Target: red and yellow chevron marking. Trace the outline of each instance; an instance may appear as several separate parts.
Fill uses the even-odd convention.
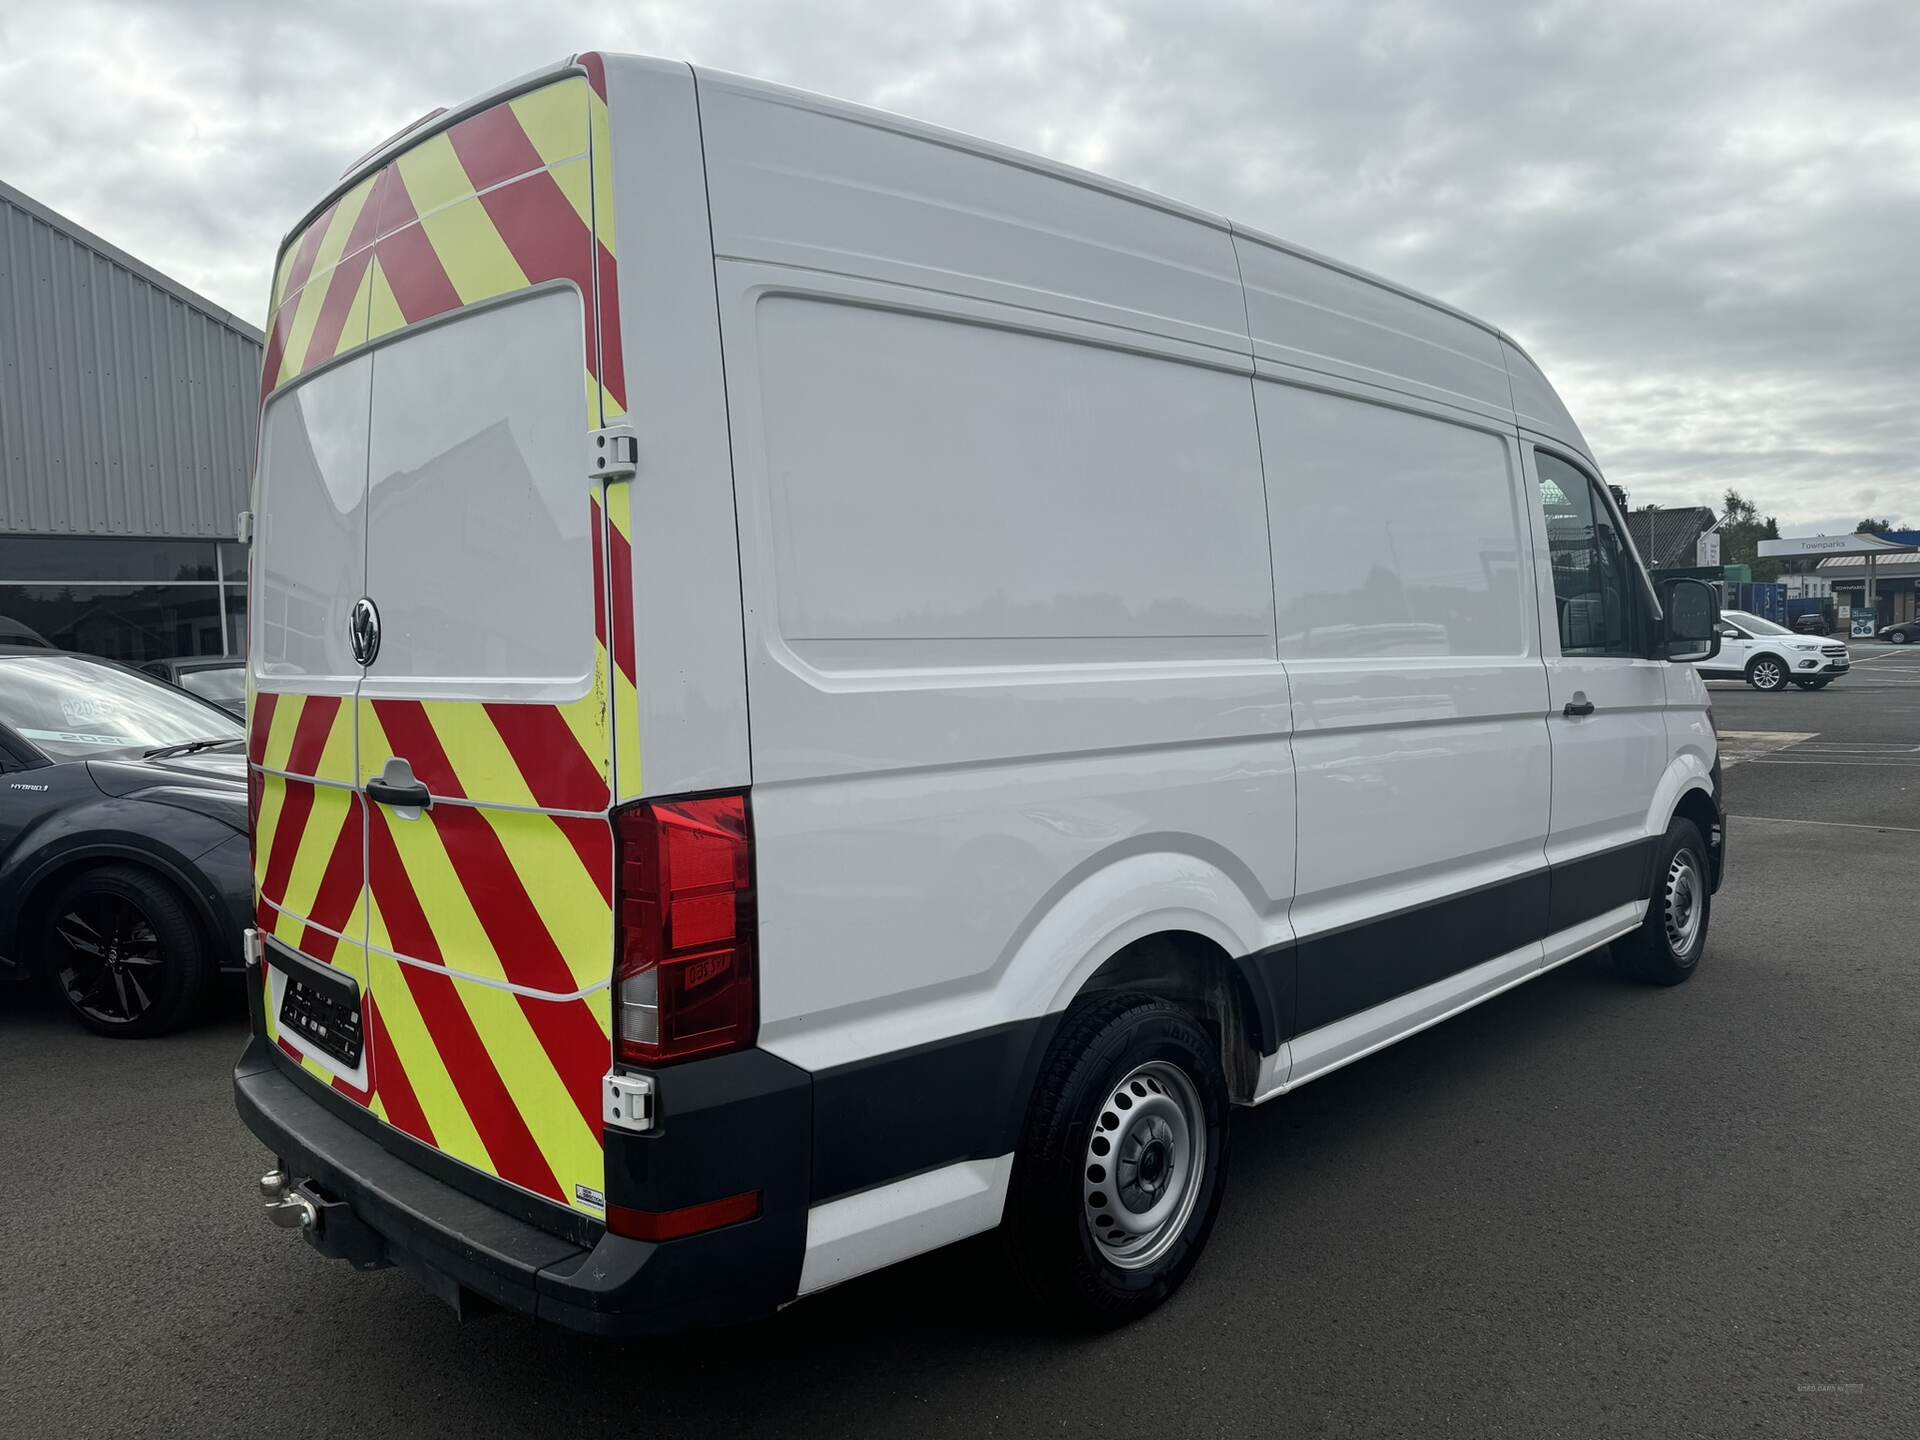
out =
[[[422,140],[350,189],[288,242],[276,273],[262,396],[356,346],[448,311],[557,279],[573,283],[597,324],[585,328],[583,345],[590,414],[625,413],[625,380],[618,335],[617,270],[612,243],[609,187],[604,225],[596,225],[596,179],[611,183],[604,98],[577,75],[503,102]],[[591,136],[602,141],[600,159],[590,153]]]
[[[370,973],[387,1032],[378,1068],[383,1085],[389,1062],[402,1067],[419,1102],[417,1119],[447,1154],[533,1192],[598,1214],[575,1198],[575,1184],[600,1188],[600,1083],[611,1061],[609,984],[613,941],[611,828],[603,813],[571,817],[496,806],[605,811],[608,786],[556,706],[362,700],[360,721],[363,764],[371,774],[388,754],[403,754],[436,797],[490,802],[483,805],[437,804],[413,821],[376,806],[369,809]]]
[[[609,640],[612,662],[613,701],[617,735],[618,798],[624,802],[642,794],[641,738],[639,730],[632,583],[631,482],[620,482],[609,486],[607,494],[611,631]]]

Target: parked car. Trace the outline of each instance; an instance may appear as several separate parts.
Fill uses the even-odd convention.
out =
[[[244,658],[237,656],[199,657],[170,658],[149,662],[140,668],[146,672],[197,695],[238,716],[244,716],[246,704]]]
[[[1732,610],[1720,612],[1720,649],[1716,655],[1695,665],[1704,677],[1718,679],[1744,679],[1755,689],[1778,692],[1790,684],[1806,690],[1819,690],[1850,669],[1850,652],[1842,642],[1801,636],[1778,624],[1743,611]]]
[[[1806,635],[1824,635],[1832,633],[1833,626],[1823,611],[1810,611],[1792,619],[1791,629],[1796,633]]]
[[[95,657],[41,649],[0,648],[0,971],[46,977],[77,1021],[99,1034],[123,1037],[155,1036],[183,1021],[215,974],[241,968],[243,932],[252,911],[243,728],[228,712],[139,672]]]
[[[1906,620],[1892,623],[1876,631],[1876,638],[1895,644],[1905,644],[1920,640],[1920,620]]]
[[[1375,279],[1129,187],[890,116],[682,64],[587,55],[421,124],[353,168],[288,235],[269,335],[379,267],[374,301],[268,358],[254,504],[251,748],[265,926],[249,938],[254,1035],[234,1074],[238,1112],[280,1162],[261,1179],[269,1216],[337,1258],[405,1261],[446,1298],[478,1296],[577,1329],[623,1335],[752,1316],[925,1250],[1004,1225],[1024,1278],[1061,1314],[1108,1326],[1158,1305],[1197,1262],[1225,1186],[1231,1106],[1263,1103],[1579,955],[1612,944],[1629,974],[1674,986],[1702,963],[1724,817],[1702,661],[1714,651],[1715,591],[1697,579],[1650,584],[1585,439],[1541,372],[1497,329]]]

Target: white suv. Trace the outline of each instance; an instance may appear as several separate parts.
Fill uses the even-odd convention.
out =
[[[1791,683],[1807,690],[1818,690],[1851,668],[1848,647],[1834,640],[1797,634],[1775,623],[1746,612],[1728,609],[1720,615],[1721,647],[1717,655],[1696,664],[1699,671],[1706,678],[1744,679],[1756,689],[1777,692]]]

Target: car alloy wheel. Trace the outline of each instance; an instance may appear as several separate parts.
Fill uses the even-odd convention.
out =
[[[160,992],[160,971],[165,962],[160,939],[150,919],[126,897],[97,891],[76,896],[52,924],[52,934],[63,953],[56,959],[56,977],[76,1011],[103,1026],[116,1027],[136,1023],[152,1009]]]
[[[1781,688],[1786,680],[1786,673],[1781,663],[1770,658],[1762,658],[1754,663],[1749,672],[1749,679],[1754,688],[1764,691],[1772,691]]]

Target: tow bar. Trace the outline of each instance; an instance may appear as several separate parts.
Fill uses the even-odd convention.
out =
[[[283,1168],[277,1168],[262,1175],[257,1185],[269,1220],[277,1227],[297,1231],[326,1257],[346,1260],[359,1269],[377,1269],[392,1264],[384,1239],[354,1214],[347,1202],[327,1196],[310,1181],[295,1182]]]
[[[318,1208],[302,1194],[289,1194],[290,1182],[286,1171],[275,1169],[262,1176],[259,1182],[259,1191],[265,1203],[267,1216],[275,1226],[311,1233],[317,1226]]]

